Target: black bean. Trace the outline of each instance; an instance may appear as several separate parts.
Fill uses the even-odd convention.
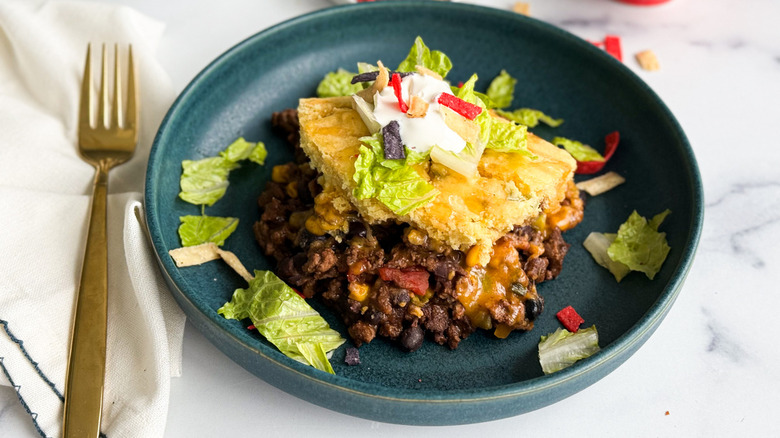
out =
[[[528,299],[524,301],[525,307],[525,311],[526,317],[529,321],[533,321],[542,313],[544,305],[541,297],[534,299]]]
[[[402,349],[408,352],[412,352],[415,351],[421,347],[424,339],[424,334],[422,329],[418,326],[413,326],[405,329],[401,334],[400,341]]]
[[[354,221],[349,223],[348,237],[366,237],[367,231],[366,227],[364,223],[360,221]]]
[[[397,289],[395,293],[391,299],[393,304],[399,306],[404,306],[411,300],[409,293],[406,289]]]

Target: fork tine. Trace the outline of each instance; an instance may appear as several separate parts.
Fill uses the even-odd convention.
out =
[[[134,62],[133,58],[132,45],[129,45],[128,70],[128,82],[127,86],[128,92],[127,100],[128,100],[125,124],[125,128],[134,131],[136,137],[138,132],[137,125],[137,120],[139,115],[138,98],[138,87],[137,87]]]
[[[107,62],[106,47],[103,43],[102,48],[101,77],[100,92],[98,106],[98,121],[97,128],[105,128],[105,123],[108,113],[108,98],[107,67]]]
[[[115,44],[115,56],[114,79],[113,105],[109,127],[120,127],[120,121],[122,118],[122,92],[120,66],[118,44]]]
[[[88,44],[84,73],[81,90],[79,117],[79,131],[82,132],[91,129],[92,121],[92,102],[93,98],[91,56],[91,44]]]

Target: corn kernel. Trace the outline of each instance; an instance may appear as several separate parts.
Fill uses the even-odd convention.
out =
[[[419,317],[423,317],[423,313],[421,309],[418,306],[414,305],[410,305],[408,312],[412,315]]]
[[[292,198],[297,198],[298,196],[297,183],[295,182],[291,182],[289,183],[288,183],[285,189],[286,193]]]
[[[290,176],[290,168],[286,165],[278,165],[273,167],[271,177],[272,181],[279,183],[285,183],[289,182]]]
[[[369,290],[369,286],[365,284],[361,283],[355,283],[349,283],[348,290],[350,291],[349,298],[359,302],[363,301],[367,298]]]

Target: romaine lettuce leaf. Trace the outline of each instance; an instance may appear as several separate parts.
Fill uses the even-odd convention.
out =
[[[612,260],[606,251],[618,235],[613,233],[605,233],[591,232],[582,244],[588,251],[599,265],[608,269],[613,275],[618,283],[632,270],[622,263]]]
[[[208,242],[212,242],[219,246],[223,245],[226,238],[230,236],[235,230],[238,224],[238,219],[230,217],[218,217],[202,215],[198,216],[189,215],[180,217],[180,224],[178,232],[183,247],[199,245]]]
[[[293,359],[330,373],[334,373],[326,354],[346,342],[338,332],[330,328],[326,321],[299,295],[272,272],[256,270],[254,279],[250,280],[248,289],[236,289],[230,302],[218,309],[218,313],[229,319],[242,319],[249,318],[260,333],[283,353]]]
[[[545,374],[550,374],[566,368],[570,366],[579,360],[589,357],[600,350],[598,343],[598,334],[595,325],[588,328],[578,330],[575,334],[559,327],[555,332],[545,336],[541,336],[540,342],[538,348],[540,363]]]
[[[211,206],[223,196],[229,184],[228,179],[229,172],[239,165],[221,156],[217,156],[194,161],[185,159],[182,163],[183,170],[180,181],[181,192],[178,197],[187,202],[198,205],[205,204]]]
[[[527,127],[513,122],[493,121],[491,127],[490,139],[486,148],[504,152],[512,152],[521,153],[534,159],[538,157],[529,151],[527,145]]]
[[[254,143],[246,141],[242,136],[232,143],[215,157],[210,157],[199,160],[183,160],[182,165],[183,170],[180,181],[181,191],[178,196],[183,200],[193,204],[211,206],[223,196],[229,184],[228,179],[230,171],[238,167],[238,162],[247,159],[263,166],[267,154],[267,150],[262,142]]]
[[[351,81],[355,74],[343,69],[338,69],[337,71],[328,73],[319,84],[316,91],[318,97],[323,98],[328,97],[349,96],[363,89],[362,83],[351,84]]]
[[[418,36],[416,39],[407,56],[399,65],[395,70],[399,72],[412,72],[416,71],[416,66],[420,65],[429,69],[435,72],[444,78],[452,67],[451,61],[444,53],[435,50],[431,50],[426,46],[421,37]]]
[[[503,117],[513,121],[527,126],[531,128],[536,127],[540,121],[551,127],[558,127],[565,121],[562,119],[555,119],[547,115],[541,111],[529,108],[521,108],[511,111],[496,110],[498,114]]]
[[[403,215],[431,201],[439,192],[429,183],[411,166],[425,161],[427,154],[413,153],[407,149],[406,159],[385,159],[383,141],[380,131],[371,136],[363,137],[359,139],[365,144],[359,148],[359,155],[355,162],[355,172],[352,178],[357,184],[352,194],[358,199],[376,198],[397,214]]]
[[[404,215],[417,208],[428,203],[436,197],[439,193],[432,185],[422,178],[414,168],[409,166],[406,166],[388,171],[381,180],[381,188],[376,198],[397,214]]]
[[[266,158],[268,154],[267,150],[263,142],[257,142],[254,146],[247,159],[260,165],[264,165]]]
[[[503,69],[500,74],[495,78],[490,83],[486,93],[487,96],[493,104],[495,108],[506,108],[511,105],[517,80],[510,75]]]
[[[590,146],[582,144],[581,142],[561,137],[553,138],[552,143],[558,146],[562,146],[576,160],[580,162],[597,161],[604,161],[604,157],[600,153]]]
[[[634,210],[626,222],[621,225],[614,241],[607,250],[610,259],[623,264],[635,271],[644,272],[651,281],[660,269],[670,250],[665,233],[656,230],[670,212],[668,209],[654,217],[649,221]]]

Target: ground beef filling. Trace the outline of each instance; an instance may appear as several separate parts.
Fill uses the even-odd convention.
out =
[[[285,134],[295,149],[296,162],[274,167],[271,179],[258,199],[260,218],[254,225],[255,236],[263,251],[277,261],[277,275],[308,298],[317,296],[341,315],[356,346],[370,342],[377,336],[396,341],[403,350],[414,351],[427,339],[454,348],[477,328],[495,329],[497,337],[504,337],[513,330],[530,330],[544,307],[543,299],[536,293],[536,284],[554,278],[560,273],[563,259],[569,247],[563,240],[559,228],[548,226],[541,230],[531,226],[517,227],[496,242],[490,263],[486,266],[469,266],[467,254],[431,240],[422,232],[404,224],[367,225],[355,215],[342,216],[338,231],[327,233],[308,222],[320,206],[314,201],[323,191],[317,181],[317,172],[310,167],[298,144],[298,123],[295,109],[273,114],[272,123]],[[581,206],[580,199],[567,199],[564,204]]]

